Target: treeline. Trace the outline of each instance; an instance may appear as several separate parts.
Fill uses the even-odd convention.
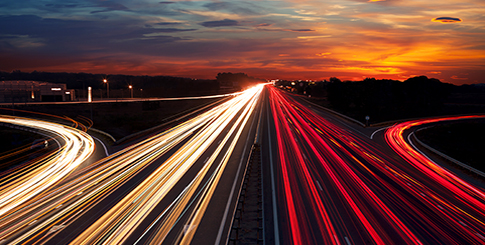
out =
[[[398,118],[409,118],[434,115],[441,112],[445,101],[453,89],[454,85],[440,82],[438,79],[428,78],[424,76],[410,78],[403,82],[392,80],[377,80],[372,78],[357,82],[334,82],[329,85],[328,90],[328,98],[334,108],[352,114],[357,118],[364,118],[368,115],[374,120],[383,121]]]
[[[54,83],[65,83],[69,89],[86,90],[88,86],[95,90],[106,90],[106,85],[103,81],[105,78],[108,82],[110,91],[119,90],[127,90],[129,85],[132,85],[135,90],[143,90],[144,97],[163,97],[186,96],[202,95],[215,94],[219,93],[219,84],[217,80],[203,79],[197,79],[167,76],[143,76],[121,75],[94,74],[86,73],[66,73],[40,72],[36,71],[30,72],[12,71],[14,72],[0,72],[0,76],[1,80],[29,80]]]
[[[431,78],[424,76],[420,76],[407,79],[403,82],[395,80],[379,80],[372,78],[367,78],[361,81],[346,81],[342,82],[340,79],[333,77],[328,81],[311,82],[301,81],[279,81],[276,85],[280,86],[299,94],[310,95],[314,97],[325,97],[327,100],[327,105],[333,109],[352,117],[360,121],[364,122],[367,115],[371,118],[371,123],[397,119],[441,115],[456,112],[445,106],[448,103],[458,94],[462,95],[468,93],[481,91],[481,86],[477,85],[468,85],[458,86],[451,84],[441,82],[437,79]]]

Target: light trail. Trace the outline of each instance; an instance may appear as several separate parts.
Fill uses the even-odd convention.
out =
[[[182,142],[187,141],[183,146],[145,180],[138,185],[110,210],[88,229],[92,234],[84,233],[72,243],[88,243],[95,240],[101,243],[117,243],[127,239],[148,214],[179,181],[216,139],[220,137],[226,127],[237,123],[239,128],[244,127],[247,116],[251,114],[262,88],[260,86],[243,93],[218,106],[168,130],[122,150],[78,172],[62,185],[55,189],[44,193],[14,214],[16,215],[0,216],[0,241],[15,244],[24,243],[43,244],[81,215],[85,213],[122,185],[127,182],[164,154]],[[218,153],[214,153],[198,175],[212,174],[214,162],[220,165],[219,171],[223,172],[223,166],[216,159]],[[235,132],[232,128],[228,135],[233,135],[230,140],[221,141],[221,146],[238,139],[234,136]],[[196,188],[195,184],[184,189],[181,193],[193,193]],[[232,149],[218,150],[222,154],[231,154]],[[183,208],[183,204],[173,204],[173,210]],[[103,226],[98,222],[111,222],[114,226]],[[178,219],[177,214],[170,214],[171,219]],[[122,213],[121,208],[127,208],[129,213]],[[101,236],[101,240],[96,239],[97,234]],[[168,222],[163,218],[163,225]],[[118,220],[118,215],[124,215]],[[101,230],[108,229],[107,233]]]
[[[262,85],[249,90],[228,102],[210,111],[209,115],[202,117],[209,120],[198,123],[206,125],[199,132],[186,143],[173,155],[122,200],[74,240],[71,244],[89,244],[93,243],[118,244],[125,242],[138,226],[151,212],[156,206],[179,181],[184,175],[216,141],[228,125],[235,120],[228,132],[195,177],[183,191],[182,195],[170,208],[158,226],[156,234],[151,238],[151,242],[160,244],[178,221],[192,201],[197,191],[212,167],[216,164],[216,170],[211,176],[197,202],[198,209],[194,209],[188,225],[192,229],[188,232],[179,234],[182,243],[190,242],[218,182],[242,130],[253,111],[262,89]],[[216,162],[217,157],[223,153],[223,161]],[[229,148],[223,152],[223,148],[230,141]]]
[[[63,145],[57,152],[39,162],[23,168],[19,171],[11,173],[3,177],[0,181],[1,190],[0,191],[0,217],[6,216],[14,214],[17,208],[58,183],[62,180],[83,162],[93,153],[95,146],[93,139],[86,133],[76,129],[59,124],[37,120],[24,118],[5,116],[0,116],[0,122],[38,130],[55,136],[57,141],[62,141]]]
[[[401,151],[402,159],[390,156],[389,150],[355,133],[345,130],[277,90],[270,87],[270,100],[276,132],[275,141],[277,145],[280,165],[276,165],[278,176],[279,217],[283,244],[339,244],[358,243],[385,244],[485,244],[485,201],[482,191],[448,173],[419,157],[418,153],[407,148]],[[405,146],[405,142],[397,139],[402,136],[404,124],[395,129],[391,128],[387,131],[398,148]]]

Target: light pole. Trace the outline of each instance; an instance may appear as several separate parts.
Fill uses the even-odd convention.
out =
[[[88,87],[88,102],[92,102],[92,88],[90,87]]]
[[[109,98],[109,84],[107,80],[108,79],[104,79],[103,81],[107,86],[107,98]]]
[[[129,88],[131,92],[131,97],[133,100],[133,86],[131,85],[129,85]]]

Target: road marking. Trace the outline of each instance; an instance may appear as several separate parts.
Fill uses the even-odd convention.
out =
[[[273,213],[274,233],[275,245],[279,245],[280,244],[279,237],[279,230],[278,225],[277,210],[275,188],[275,182],[273,166],[272,153],[271,142],[267,145],[269,145],[269,157],[270,163],[271,179],[272,195]],[[268,113],[267,119],[268,127],[268,139],[271,140],[271,135],[270,131],[271,131],[269,118],[270,114],[268,109],[267,113]]]
[[[386,126],[388,127],[381,128],[375,131],[371,134],[370,139],[373,139],[373,137],[376,133],[380,131],[388,128],[392,126]]]
[[[347,245],[351,245],[350,240],[349,241],[348,237],[344,236],[346,237],[344,237],[347,244]]]
[[[318,180],[316,180],[316,182],[320,190],[323,191],[323,189]]]
[[[334,238],[337,244],[340,244],[339,240],[335,234],[334,237]]]
[[[184,225],[183,233],[186,234],[195,228],[195,225]]]
[[[109,156],[110,155],[108,151],[106,146],[105,145],[101,140],[96,137],[92,135],[90,135],[91,137],[100,142],[105,152],[106,156]]]
[[[219,245],[221,243],[222,235],[228,214],[231,203],[233,197],[237,182],[237,176],[239,176],[242,167],[242,163],[244,159],[244,155],[246,152],[249,138],[247,139],[246,140],[245,145],[240,158],[239,167],[237,172],[236,173],[236,177],[234,180],[228,200],[226,206],[220,226],[218,234],[216,238],[215,245]],[[254,118],[253,120],[250,127],[249,132],[251,132],[254,125]],[[229,241],[229,235],[226,240]]]
[[[64,225],[55,225],[47,232],[47,236],[48,235],[52,233],[57,232],[57,231],[62,229],[66,226]]]

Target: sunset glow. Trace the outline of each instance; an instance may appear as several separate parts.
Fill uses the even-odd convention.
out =
[[[198,78],[213,78],[220,72],[243,72],[255,77],[271,79],[327,79],[331,77],[353,80],[369,77],[404,80],[417,74],[437,78],[444,82],[459,84],[482,83],[485,67],[485,3],[477,0],[451,1],[412,0],[408,1],[359,0],[300,1],[292,0],[268,1],[112,1],[37,1],[22,0],[5,2],[0,6],[0,71],[20,70],[27,71],[77,72],[144,75],[168,75]]]

